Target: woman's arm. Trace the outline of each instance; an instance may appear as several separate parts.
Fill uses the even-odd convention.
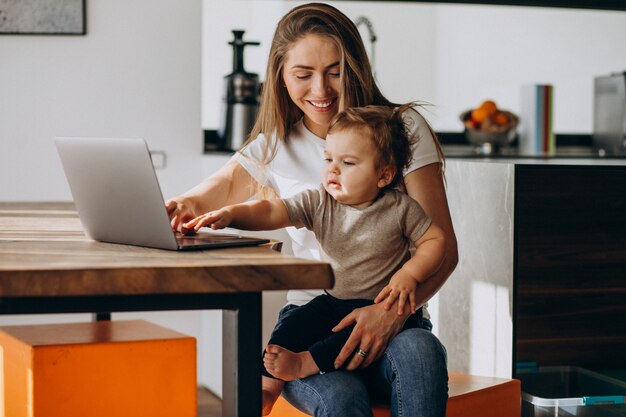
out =
[[[415,170],[405,176],[405,184],[409,195],[418,201],[432,221],[442,229],[445,237],[445,257],[438,271],[422,284],[417,285],[416,296],[416,302],[419,307],[427,302],[445,282],[456,266],[458,259],[457,245],[448,206],[443,179],[438,162]],[[347,367],[348,370],[369,366],[373,362],[381,357],[389,342],[402,328],[409,314],[398,315],[395,309],[384,310],[383,302],[355,310],[344,318],[332,331],[338,331],[354,323],[354,329],[335,362],[336,367],[340,367],[358,347],[370,353],[365,359],[358,355],[353,356]]]
[[[434,275],[417,287],[416,296],[416,302],[418,306],[425,304],[442,286],[455,268],[458,261],[458,253],[456,236],[453,227],[446,195],[443,178],[440,172],[440,164],[434,163],[414,171],[405,176],[405,184],[408,195],[418,201],[433,223],[443,230],[445,241],[445,256],[442,264]]]
[[[240,203],[249,199],[255,194],[257,183],[238,162],[231,160],[225,165],[212,175],[193,188],[177,197],[170,199],[165,204],[174,230],[179,230],[185,234],[191,231],[182,227],[184,223],[204,213],[232,204]]]

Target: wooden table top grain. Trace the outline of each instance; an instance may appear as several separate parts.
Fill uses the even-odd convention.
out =
[[[272,250],[272,243],[255,247],[241,247],[180,252],[125,245],[96,242],[86,237],[72,203],[39,202],[23,203],[0,202],[0,297],[74,296],[224,293],[275,290],[333,288],[333,274],[330,265],[326,263],[295,258]]]

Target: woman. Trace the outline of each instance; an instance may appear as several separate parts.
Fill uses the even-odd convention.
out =
[[[271,47],[262,99],[258,117],[247,145],[216,173],[192,189],[166,203],[173,229],[182,229],[182,224],[203,213],[245,200],[255,195],[259,189],[286,198],[306,189],[317,187],[323,162],[324,139],[333,116],[344,108],[371,104],[396,106],[382,95],[375,83],[363,43],[355,25],[337,9],[325,4],[308,4],[293,8],[278,24]],[[348,370],[313,376],[285,384],[283,396],[300,410],[315,416],[372,416],[370,398],[391,401],[392,415],[444,416],[447,397],[447,377],[445,349],[430,331],[431,326],[424,308],[424,328],[400,332],[409,313],[398,315],[395,308],[387,310],[380,303],[353,311],[340,322],[336,330],[355,324],[354,330],[336,360],[338,368],[345,362]],[[442,169],[443,160],[439,146],[427,122],[416,111],[406,111],[405,116],[414,136],[413,163],[404,173],[404,185],[407,193],[419,202],[429,216],[445,232],[447,244],[445,260],[438,272],[417,289],[417,305],[423,305],[439,289],[456,265],[457,249],[445,193]],[[319,250],[313,234],[303,229],[288,229],[295,256],[319,259]],[[281,315],[307,302],[320,292],[289,291],[287,304]],[[367,355],[352,354],[358,348]]]

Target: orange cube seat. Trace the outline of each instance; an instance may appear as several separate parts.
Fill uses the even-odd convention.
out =
[[[446,417],[521,417],[521,386],[519,380],[477,376],[454,373],[449,373],[449,396],[447,406]],[[281,395],[268,417],[307,417],[309,416],[292,407]],[[389,406],[376,406],[372,409],[374,417],[390,417]]]
[[[119,417],[134,416],[157,417],[195,417],[197,413],[196,342],[194,338],[142,320],[132,320],[0,327],[0,417]]]

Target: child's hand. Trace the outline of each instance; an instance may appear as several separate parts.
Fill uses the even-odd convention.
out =
[[[414,313],[417,308],[415,296],[417,283],[415,279],[402,269],[400,269],[392,277],[388,285],[383,288],[373,302],[378,303],[385,301],[384,307],[386,311],[392,307],[396,300],[398,300],[398,315],[403,315],[407,301],[410,303],[410,312]]]
[[[189,229],[193,229],[197,232],[200,228],[205,226],[209,227],[214,230],[218,229],[222,229],[230,225],[232,221],[232,213],[227,209],[222,209],[206,213],[191,220],[183,225],[183,227]]]

